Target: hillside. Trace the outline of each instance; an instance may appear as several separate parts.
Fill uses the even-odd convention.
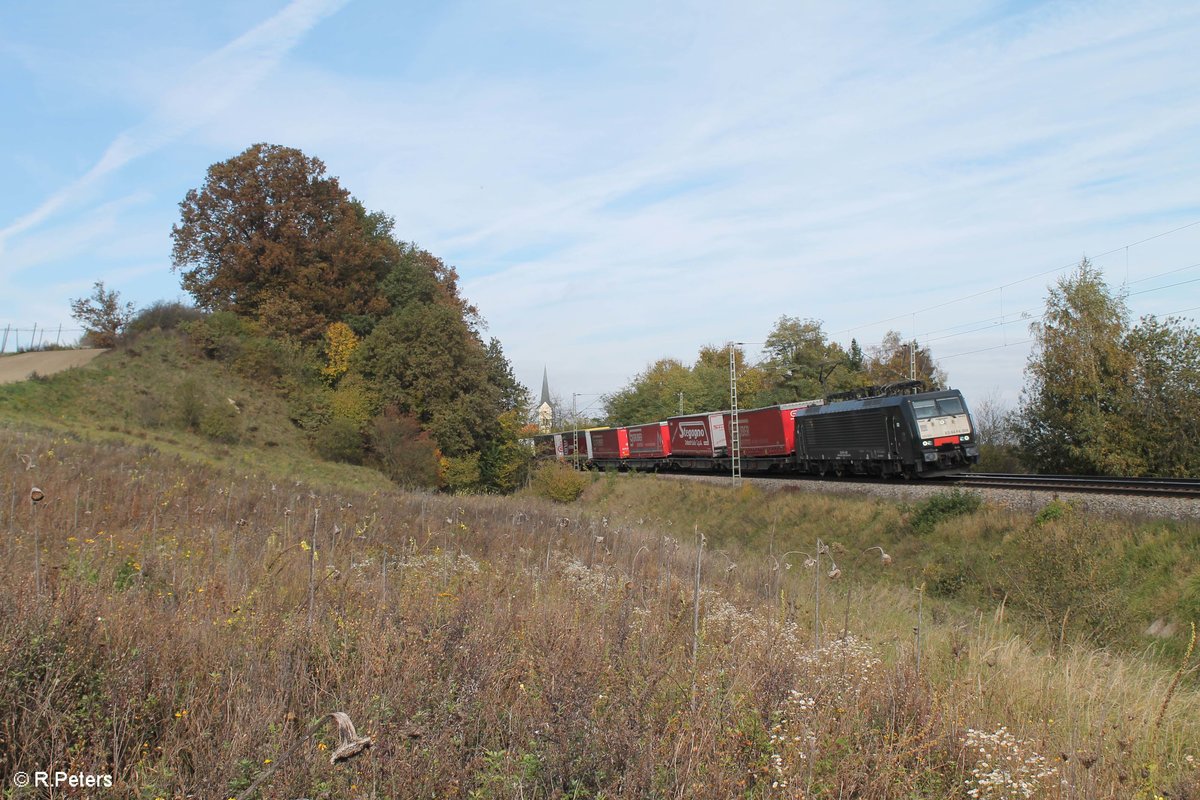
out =
[[[358,797],[585,798],[644,797],[1074,798],[1199,797],[1200,698],[1182,605],[1200,548],[1194,525],[1101,522],[1055,507],[1036,520],[948,497],[913,508],[876,500],[686,484],[650,476],[594,476],[579,502],[564,506],[533,497],[456,496],[399,492],[372,471],[314,459],[282,400],[163,334],[46,380],[0,388],[0,521],[6,565],[0,602],[0,778],[52,767],[112,776],[116,797]],[[329,764],[338,739],[328,726],[307,737],[314,722],[331,711],[345,711],[375,746],[348,763]],[[1084,544],[1107,556],[1070,586],[1072,540],[1092,530]],[[1161,607],[1178,611],[1170,637],[1142,639],[1142,620]],[[1102,633],[1118,646],[1096,647],[1097,632],[1075,621],[1102,612],[1121,622]],[[1098,576],[1106,605],[1082,609],[1074,603]],[[1004,592],[1004,574],[1021,576],[1020,592]]]
[[[176,332],[152,332],[104,354],[84,366],[46,377],[0,386],[0,424],[43,427],[106,440],[150,445],[157,450],[219,466],[257,469],[302,479],[373,489],[391,487],[391,482],[372,470],[322,460],[315,455],[303,431],[290,419],[287,401],[262,382],[250,380],[229,362],[203,357],[183,335]]]

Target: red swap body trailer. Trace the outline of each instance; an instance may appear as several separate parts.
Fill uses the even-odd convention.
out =
[[[667,422],[659,422],[626,427],[629,457],[633,458],[650,459],[665,458],[671,455],[671,441]]]
[[[712,458],[724,456],[727,445],[727,430],[723,412],[708,412],[697,414],[679,416],[668,419],[666,423],[668,428],[670,452],[675,458]]]
[[[795,412],[799,409],[822,404],[821,400],[771,406],[739,412],[739,451],[742,458],[787,458],[795,454]],[[727,430],[731,427],[731,412],[725,412],[724,418]],[[776,466],[769,463],[764,466]]]
[[[629,458],[630,452],[627,430],[623,428],[605,428],[589,430],[591,446],[590,457],[594,462],[618,462],[623,459]]]

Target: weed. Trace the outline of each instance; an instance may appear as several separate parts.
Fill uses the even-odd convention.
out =
[[[936,493],[916,506],[910,521],[913,530],[922,534],[929,534],[942,521],[975,513],[982,505],[982,500],[978,494],[957,489]]]

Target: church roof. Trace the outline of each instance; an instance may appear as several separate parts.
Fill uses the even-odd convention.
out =
[[[551,405],[549,388],[548,383],[548,376],[545,366],[544,368],[543,381],[542,386],[540,404],[544,404]]]

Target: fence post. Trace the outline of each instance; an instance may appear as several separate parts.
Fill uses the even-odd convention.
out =
[[[0,354],[6,353],[6,347],[10,329],[12,324],[8,324],[5,329],[2,342],[0,342]]]
[[[29,347],[30,351],[36,349],[37,324],[36,321],[33,325]]]

